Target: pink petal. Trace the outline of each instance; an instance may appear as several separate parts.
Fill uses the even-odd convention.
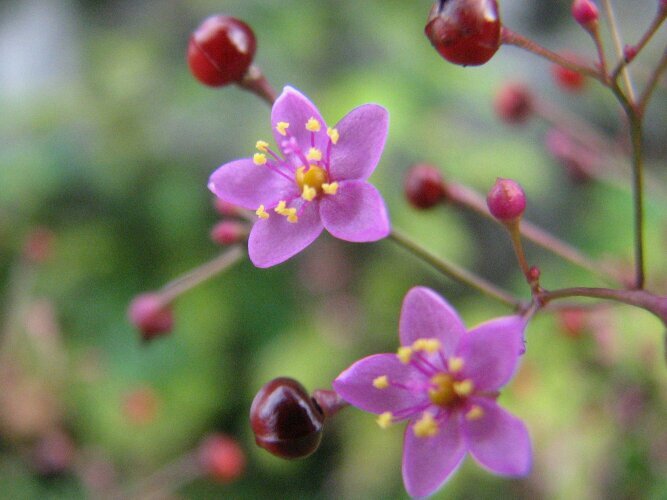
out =
[[[321,200],[320,211],[324,227],[334,236],[340,239],[353,242],[367,242],[376,241],[389,235],[390,225],[385,205],[380,193],[370,184],[364,181],[349,181],[340,183],[337,193],[333,195],[323,195]]]
[[[281,94],[274,103],[271,114],[271,124],[273,133],[277,144],[279,145],[287,138],[276,131],[276,126],[278,122],[285,122],[289,123],[288,133],[295,138],[297,143],[306,154],[311,146],[311,132],[305,128],[306,124],[311,117],[319,121],[321,126],[321,132],[316,134],[316,139],[315,146],[323,150],[328,140],[326,134],[326,123],[321,116],[316,106],[302,93],[290,86],[286,86]]]
[[[399,383],[407,387],[417,386],[423,383],[423,378],[419,372],[410,366],[400,362],[395,354],[378,354],[361,359],[342,372],[333,382],[333,388],[345,401],[365,411],[379,414],[388,411],[395,413],[400,410],[417,406],[426,402],[424,390],[410,390],[390,385],[383,389],[378,389],[373,386],[373,381],[378,377],[386,375],[390,382]]]
[[[386,109],[376,104],[367,104],[358,107],[349,112],[335,127],[339,133],[339,139],[336,145],[332,145],[331,152],[331,167],[332,178],[336,180],[365,180],[370,176],[376,167],[383,151],[388,131],[389,115]]]
[[[403,465],[402,464],[403,478],[407,492],[413,497],[424,497],[433,493],[444,484],[461,463],[465,455],[466,449],[465,442],[463,437],[459,415],[456,413],[442,422],[438,433],[432,437],[416,437],[413,430],[414,421],[406,428],[404,440]]]
[[[461,339],[466,333],[465,327],[457,313],[449,303],[432,290],[424,287],[415,287],[408,292],[403,302],[400,319],[399,332],[401,345],[408,346],[420,338],[436,338],[442,343],[442,350],[447,357],[452,356]]]
[[[296,183],[272,171],[268,167],[255,165],[251,159],[240,159],[223,165],[214,171],[210,177],[208,185],[209,189],[222,200],[247,209],[256,210],[262,203],[267,208],[272,208],[281,200],[292,196],[297,193]]]
[[[323,229],[319,216],[317,202],[306,204],[296,223],[289,223],[286,218],[271,211],[268,219],[260,219],[255,222],[249,236],[248,249],[250,259],[256,267],[267,268],[281,263],[298,253],[314,241]]]
[[[493,401],[483,398],[473,398],[471,402],[481,407],[483,414],[480,418],[472,420],[464,419],[463,425],[467,446],[474,458],[484,467],[497,474],[512,476],[522,476],[530,473],[532,458],[532,454],[529,434],[523,422],[504,410]]]
[[[523,334],[526,324],[525,320],[519,316],[509,316],[495,319],[479,325],[464,336],[457,350],[457,356],[463,357],[464,363],[461,373],[463,377],[469,378],[473,381],[476,391],[495,391],[507,383],[512,376],[517,366],[520,355],[523,349]]]

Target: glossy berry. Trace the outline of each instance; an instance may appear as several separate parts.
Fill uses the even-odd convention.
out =
[[[533,98],[531,92],[524,84],[518,83],[509,83],[502,87],[495,97],[494,102],[494,110],[501,120],[509,124],[520,124],[525,123],[532,114],[533,110]]]
[[[599,14],[598,9],[594,2],[590,0],[574,0],[571,10],[573,18],[584,28],[589,30],[594,28],[598,22]]]
[[[404,186],[406,198],[413,207],[420,209],[427,209],[432,207],[445,200],[446,196],[446,188],[441,175],[438,169],[432,165],[421,163],[410,167],[405,176]]]
[[[276,456],[287,459],[302,458],[311,454],[318,448],[321,438],[324,416],[322,411],[308,394],[303,386],[295,380],[288,378],[277,378],[264,385],[254,398],[250,412],[251,425],[257,444]]]
[[[228,436],[221,434],[212,434],[203,440],[198,449],[198,456],[200,464],[206,473],[214,479],[221,482],[226,483],[232,482],[241,476],[245,469],[246,463],[246,458],[245,454],[237,441]]]
[[[440,0],[431,8],[425,29],[425,33],[435,48],[447,61],[464,66],[484,64],[494,55],[500,46],[500,37],[501,25],[498,10],[497,0]]]
[[[490,190],[487,196],[487,205],[492,215],[497,219],[503,222],[511,222],[517,220],[523,215],[526,205],[526,197],[524,192],[520,185],[514,180],[498,178]]]
[[[165,305],[162,300],[160,295],[156,293],[147,293],[136,296],[130,304],[128,310],[128,317],[130,321],[142,334],[143,339],[147,341],[171,331],[174,322],[173,313],[169,305]]]
[[[256,50],[256,41],[253,31],[247,24],[233,17],[222,15],[217,15],[207,18],[192,34],[188,44],[187,59],[191,72],[201,83],[211,86],[221,86],[241,81],[251,64]]]
[[[229,220],[225,220],[216,224],[212,229],[210,234],[212,241],[220,245],[228,245],[241,242],[247,235],[247,230],[244,224],[237,221]]]

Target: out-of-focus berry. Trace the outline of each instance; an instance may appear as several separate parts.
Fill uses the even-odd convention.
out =
[[[494,100],[494,110],[501,120],[510,124],[520,124],[524,123],[529,119],[533,112],[533,96],[529,89],[523,83],[508,83],[501,88]]]
[[[242,475],[245,469],[246,463],[246,457],[244,452],[236,440],[228,436],[217,433],[209,436],[204,439],[199,446],[198,453],[199,462],[206,473],[214,479],[224,483],[228,483],[234,481]]]
[[[170,306],[164,304],[160,295],[156,293],[144,293],[135,297],[130,304],[128,310],[128,317],[130,321],[142,334],[143,339],[148,341],[158,336],[166,334],[172,330],[174,320],[173,316],[173,312]]]
[[[247,235],[247,230],[244,224],[233,220],[224,220],[214,225],[210,234],[212,241],[220,245],[230,245],[243,241]]]
[[[446,188],[440,172],[436,167],[421,162],[410,167],[405,176],[404,184],[405,194],[407,199],[413,207],[420,209],[428,209],[444,201],[446,197]]]

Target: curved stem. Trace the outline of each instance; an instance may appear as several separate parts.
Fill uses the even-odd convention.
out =
[[[635,53],[634,58],[642,50],[651,39],[660,27],[667,17],[667,12],[659,10],[651,24],[638,43],[634,47]],[[620,73],[631,61],[626,59],[623,55],[614,69],[611,76],[613,80],[617,79]]]
[[[603,0],[603,3],[608,20],[614,45],[617,53],[620,58],[624,58],[623,44],[621,40],[620,34],[614,11],[609,0]],[[626,64],[620,68],[626,88],[629,101],[633,103],[635,102],[635,94],[631,78]]]
[[[490,297],[514,308],[518,308],[522,303],[510,294],[482,278],[454,264],[444,260],[436,256],[400,232],[394,229],[390,234],[389,238],[420,259],[431,266],[444,275],[454,280],[467,285]]]

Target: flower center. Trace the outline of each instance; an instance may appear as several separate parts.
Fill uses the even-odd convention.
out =
[[[306,166],[299,167],[296,172],[296,181],[301,191],[307,186],[315,190],[316,194],[320,194],[322,191],[322,185],[328,183],[328,176],[326,170],[320,167],[311,164],[306,171]]]
[[[451,375],[443,373],[439,373],[432,377],[430,381],[433,386],[429,391],[429,397],[432,403],[439,406],[444,407],[450,406],[458,397],[457,393],[455,391],[454,386],[455,380]]]

